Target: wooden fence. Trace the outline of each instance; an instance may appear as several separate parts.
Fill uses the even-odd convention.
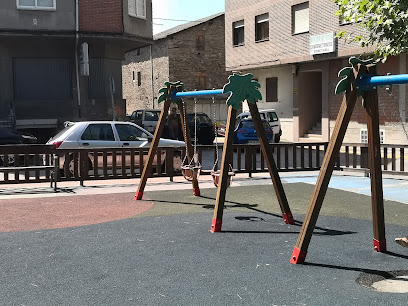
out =
[[[52,146],[38,145],[19,145],[17,146],[0,146],[0,163],[2,168],[8,167],[21,168],[21,169],[0,174],[0,184],[36,182],[49,182],[51,173],[49,167],[53,161],[52,156],[56,153],[56,161],[58,181],[80,181],[133,178],[140,177],[149,148],[112,148],[90,149],[56,149]],[[328,143],[323,141],[318,143],[285,143],[273,144],[274,159],[279,172],[298,171],[311,171],[320,169]],[[231,166],[234,172],[249,174],[268,171],[265,161],[260,151],[259,145],[233,145],[234,151]],[[185,147],[160,147],[156,155],[151,175],[156,176],[174,177],[180,174],[180,167],[185,155]],[[342,144],[336,167],[337,170],[348,170],[368,172],[368,150],[365,144]],[[405,152],[407,146],[401,145],[381,145],[382,169],[386,173],[406,175]],[[222,143],[218,148],[218,155],[215,146],[197,146],[197,154],[202,167],[202,175],[209,174],[214,167],[221,163]],[[37,166],[36,170],[30,170],[29,166]],[[49,166],[42,169],[40,165]]]

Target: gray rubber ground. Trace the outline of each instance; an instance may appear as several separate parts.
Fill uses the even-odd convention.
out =
[[[153,200],[155,204],[151,209],[133,218],[88,226],[38,231],[0,233],[1,255],[0,305],[280,305],[408,305],[407,294],[381,293],[358,284],[356,280],[389,277],[391,271],[407,270],[408,250],[397,245],[391,240],[408,232],[408,205],[385,200],[387,243],[388,253],[376,253],[372,249],[371,197],[329,188],[308,252],[305,265],[294,265],[289,262],[311,194],[314,186],[302,183],[283,184],[297,224],[289,226],[283,222],[272,186],[243,186],[228,188],[226,208],[224,212],[223,233],[209,233],[215,200],[216,188],[202,190],[202,197],[193,197],[190,190],[146,192],[145,197]],[[55,197],[56,204],[63,205],[66,197]],[[82,196],[75,196],[79,202]]]

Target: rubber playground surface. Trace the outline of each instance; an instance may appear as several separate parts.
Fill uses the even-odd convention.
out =
[[[222,233],[209,233],[215,203],[216,189],[206,177],[200,178],[201,197],[193,197],[189,182],[177,179],[173,182],[149,180],[142,201],[132,200],[138,184],[127,181],[108,186],[106,182],[85,183],[85,187],[71,185],[62,187],[56,195],[43,185],[0,188],[0,217],[1,260],[0,305],[373,305],[407,305],[407,293],[381,292],[373,289],[375,282],[408,275],[408,250],[394,243],[394,238],[408,234],[408,197],[404,196],[407,181],[384,179],[384,200],[386,220],[387,253],[377,253],[372,250],[372,230],[369,179],[362,177],[339,176],[332,179],[308,251],[305,264],[295,266],[289,262],[313,191],[316,174],[302,176],[282,176],[282,181],[296,224],[287,226],[283,221],[270,179],[263,177],[237,178],[227,192]]]

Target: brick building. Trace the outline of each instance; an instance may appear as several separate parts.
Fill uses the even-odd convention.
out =
[[[118,119],[125,117],[125,103],[122,96],[122,83],[121,66],[126,51],[152,44],[152,11],[151,0],[107,0],[93,1],[89,0],[73,1],[50,0],[46,1],[32,0],[0,1],[0,117],[2,125],[21,130],[28,130],[34,134],[43,142],[56,132],[66,120],[81,120],[112,119],[115,114]],[[112,103],[110,81],[112,79],[115,86]]]
[[[123,66],[123,95],[126,100],[126,107],[129,114],[135,109],[150,108],[162,108],[157,104],[158,90],[163,87],[165,82],[169,81],[173,82],[180,81],[185,84],[185,90],[221,88],[227,83],[229,74],[225,70],[224,27],[224,14],[220,13],[164,31],[154,36],[154,42],[152,46],[137,49],[126,54],[126,60]],[[210,98],[197,98],[197,112],[206,112],[214,122],[214,109],[216,113],[216,121],[225,121],[227,116],[226,97],[216,97],[214,107]],[[194,112],[194,99],[187,99],[187,112]]]
[[[290,0],[226,0],[225,24],[226,70],[231,71],[251,72],[260,83],[263,99],[259,104],[259,108],[275,108],[281,118],[283,134],[282,139],[290,141],[329,140],[343,96],[333,94],[338,80],[337,74],[340,69],[348,65],[348,57],[372,52],[373,48],[363,49],[355,43],[350,43],[334,38],[336,31],[345,30],[349,33],[360,34],[363,30],[354,24],[346,24],[334,15],[339,7],[331,0]],[[379,88],[379,104],[381,131],[384,143],[408,143],[401,121],[406,124],[406,85],[393,86],[392,97],[383,89]],[[363,142],[367,140],[365,110],[357,103],[344,142]],[[390,74],[407,73],[406,54],[395,58],[391,58],[384,64],[379,65],[379,74]]]

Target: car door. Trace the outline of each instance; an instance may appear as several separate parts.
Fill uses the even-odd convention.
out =
[[[89,123],[78,141],[79,148],[90,148],[88,149],[97,148],[109,148],[118,147],[119,145],[118,141],[115,138],[111,123]],[[107,165],[112,165],[112,159],[111,155],[108,155],[107,160]],[[103,159],[102,154],[98,154],[98,164],[102,163]],[[95,157],[90,152],[89,157],[92,163],[96,157]]]
[[[128,147],[132,148],[139,147],[144,147],[149,146],[149,138],[151,138],[151,135],[147,134],[144,130],[134,125],[125,123],[116,123],[114,124],[119,140],[119,147]],[[135,165],[140,165],[139,159],[139,155],[135,153]],[[130,164],[130,155],[126,153],[126,165],[129,166]],[[144,158],[144,161],[146,161],[148,152],[146,150]],[[118,164],[121,164],[121,159],[118,158]],[[156,164],[155,161],[152,163]]]

